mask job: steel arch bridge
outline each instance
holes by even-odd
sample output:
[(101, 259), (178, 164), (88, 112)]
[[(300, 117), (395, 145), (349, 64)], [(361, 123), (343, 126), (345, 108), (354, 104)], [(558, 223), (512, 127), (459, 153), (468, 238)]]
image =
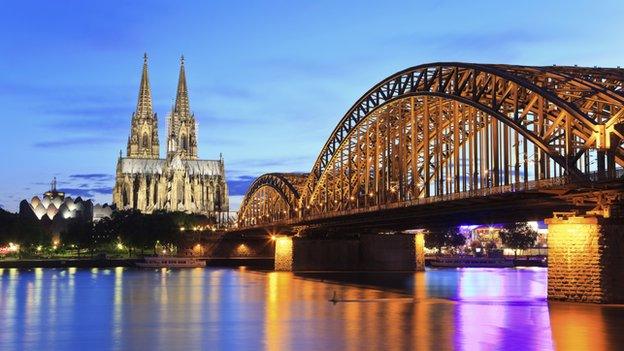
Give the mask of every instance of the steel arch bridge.
[(300, 192), (307, 178), (307, 174), (293, 173), (268, 173), (257, 178), (250, 186), (241, 204), (238, 217), (239, 222), (239, 226), (253, 226), (266, 224), (295, 217), (298, 210), (298, 205), (300, 198)]
[(283, 221), (297, 222), (316, 217), (329, 217), (340, 214), (377, 209), (384, 206), (417, 204), (494, 192), (513, 192), (564, 184), (590, 184), (619, 177), (624, 165), (624, 69), (555, 66), (541, 67), (453, 62), (424, 64), (401, 71), (381, 81), (358, 99), (342, 118), (327, 140), (307, 177), (295, 187), (272, 173), (257, 179), (246, 194), (239, 214), (239, 228)]

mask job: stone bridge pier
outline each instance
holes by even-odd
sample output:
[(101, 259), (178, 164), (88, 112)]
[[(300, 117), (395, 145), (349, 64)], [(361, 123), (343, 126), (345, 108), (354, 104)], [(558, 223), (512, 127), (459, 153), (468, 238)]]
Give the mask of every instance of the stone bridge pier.
[(423, 234), (401, 234), (364, 234), (351, 238), (315, 238), (284, 236), (277, 237), (275, 247), (275, 270), (280, 271), (351, 271), (355, 270), (376, 271), (417, 271), (424, 270), (425, 263), (424, 254), (424, 239)]
[(624, 303), (624, 218), (619, 216), (615, 218), (608, 218), (598, 215), (579, 216), (568, 213), (555, 213), (553, 217), (546, 220), (548, 227), (548, 298), (554, 300), (561, 300), (577, 302), (608, 303)]

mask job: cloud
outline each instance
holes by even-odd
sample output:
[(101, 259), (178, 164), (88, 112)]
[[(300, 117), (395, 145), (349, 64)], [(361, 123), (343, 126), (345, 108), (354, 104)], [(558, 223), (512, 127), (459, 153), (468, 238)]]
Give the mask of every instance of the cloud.
[[(44, 126), (63, 131), (103, 131), (101, 130), (115, 131), (128, 130), (130, 122), (131, 109), (125, 108), (90, 107), (92, 108), (75, 109), (62, 114), (70, 118), (60, 118), (47, 122)], [(51, 112), (50, 113), (55, 114), (58, 112)]]
[(86, 187), (76, 188), (67, 188), (63, 188), (58, 190), (64, 192), (69, 195), (75, 196), (79, 196), (87, 198), (93, 197), (97, 194), (112, 194), (112, 187), (98, 187), (90, 188)]
[(230, 195), (229, 200), (229, 207), (231, 212), (234, 211), (238, 211), (240, 207), (240, 205), (244, 197), (243, 195)]
[(74, 179), (88, 180), (101, 181), (110, 181), (114, 179), (114, 176), (110, 174), (100, 173), (90, 173), (86, 174), (75, 174), (69, 175), (69, 178)]
[(114, 143), (118, 143), (119, 140), (109, 137), (93, 136), (91, 137), (81, 137), (69, 138), (53, 140), (40, 141), (33, 144), (34, 147), (41, 148), (60, 148), (79, 145), (109, 144)]
[(257, 177), (252, 175), (243, 175), (237, 177), (233, 179), (228, 180), (228, 188), (230, 196), (245, 195), (247, 190), (251, 184)]

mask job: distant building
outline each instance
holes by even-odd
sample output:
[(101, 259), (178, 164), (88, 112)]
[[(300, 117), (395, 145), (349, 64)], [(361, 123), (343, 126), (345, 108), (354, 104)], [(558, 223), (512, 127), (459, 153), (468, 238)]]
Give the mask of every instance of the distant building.
[(156, 210), (180, 211), (210, 215), (218, 218), (228, 212), (229, 205), (223, 158), (216, 160), (198, 160), (198, 150), (195, 115), (191, 113), (183, 57), (181, 61), (176, 99), (168, 119), (167, 146), (166, 158), (160, 159), (157, 115), (153, 112), (151, 93), (148, 77), (147, 58), (145, 56), (136, 110), (133, 114), (127, 146), (126, 157), (120, 156), (117, 163), (116, 178), (113, 194), (113, 203), (120, 209), (136, 209), (146, 213)]
[(107, 204), (102, 205), (98, 204), (94, 205), (91, 200), (84, 200), (80, 197), (73, 198), (69, 196), (66, 197), (64, 192), (58, 191), (56, 177), (51, 183), (50, 190), (44, 193), (42, 198), (35, 196), (29, 201), (25, 199), (20, 202), (19, 211), (20, 216), (24, 216), (37, 219), (45, 223), (52, 233), (60, 233), (66, 226), (67, 220), (73, 218), (80, 218), (90, 221), (97, 221), (103, 218), (111, 216), (113, 209)]

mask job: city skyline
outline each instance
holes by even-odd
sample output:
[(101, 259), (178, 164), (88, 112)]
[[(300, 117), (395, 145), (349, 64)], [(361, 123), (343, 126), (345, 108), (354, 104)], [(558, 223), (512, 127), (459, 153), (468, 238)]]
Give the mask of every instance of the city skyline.
[[(564, 15), (553, 16), (565, 6), (564, 2), (542, 5), (541, 12), (553, 17), (546, 21), (537, 21), (517, 15), (522, 5), (489, 2), (462, 9), (460, 2), (439, 2), (417, 6), (404, 3), (405, 11), (371, 6), (336, 5), (325, 2), (289, 7), (282, 3), (234, 5), (196, 4), (176, 6), (165, 3), (151, 3), (147, 8), (137, 3), (114, 6), (73, 2), (61, 7), (50, 4), (17, 3), (7, 5), (0, 26), (6, 38), (0, 44), (0, 90), (2, 138), (7, 144), (0, 188), (0, 206), (14, 212), (20, 200), (44, 193), (55, 175), (59, 180), (59, 188), (71, 195), (93, 198), (97, 202), (111, 202), (116, 158), (120, 149), (125, 149), (127, 132), (136, 103), (144, 51), (149, 55), (154, 108), (160, 119), (160, 138), (165, 141), (165, 119), (173, 103), (180, 55), (185, 54), (191, 107), (199, 121), (200, 158), (217, 159), (222, 152), (225, 159), (233, 210), (251, 180), (263, 173), (274, 171), (309, 172), (327, 136), (352, 103), (372, 85), (398, 70), (423, 63), (439, 61), (495, 62), (536, 65), (565, 64), (616, 66), (623, 50), (617, 44), (616, 18), (624, 6), (612, 1), (597, 9), (588, 2), (565, 8)], [(572, 19), (601, 16), (601, 25), (589, 28), (576, 25)], [(487, 25), (472, 19), (485, 13), (496, 15)], [(443, 31), (435, 26), (441, 16), (449, 20)], [(265, 23), (267, 13), (283, 20)], [(28, 21), (19, 21), (29, 12)], [(611, 31), (613, 38), (604, 38)]]

